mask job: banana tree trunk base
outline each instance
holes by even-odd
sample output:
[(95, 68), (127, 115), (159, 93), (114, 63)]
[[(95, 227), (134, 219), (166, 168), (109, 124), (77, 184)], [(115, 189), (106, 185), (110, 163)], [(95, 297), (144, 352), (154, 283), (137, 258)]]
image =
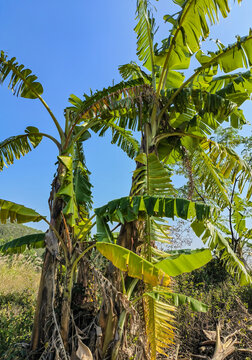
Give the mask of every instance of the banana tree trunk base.
[(46, 251), (42, 270), (40, 283), (37, 300), (37, 304), (36, 309), (31, 342), (31, 349), (33, 353), (40, 353), (46, 343), (51, 336), (50, 330), (50, 326), (48, 326), (52, 320), (52, 302), (54, 291), (55, 262), (55, 259), (47, 249)]

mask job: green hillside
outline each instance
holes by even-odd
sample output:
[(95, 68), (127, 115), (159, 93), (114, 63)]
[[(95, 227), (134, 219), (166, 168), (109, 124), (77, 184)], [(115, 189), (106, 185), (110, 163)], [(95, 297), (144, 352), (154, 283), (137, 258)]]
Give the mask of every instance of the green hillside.
[(6, 224), (0, 224), (0, 244), (2, 244), (8, 241), (12, 240), (16, 238), (30, 234), (37, 233), (41, 232), (41, 231), (30, 227), (19, 224), (7, 222)]

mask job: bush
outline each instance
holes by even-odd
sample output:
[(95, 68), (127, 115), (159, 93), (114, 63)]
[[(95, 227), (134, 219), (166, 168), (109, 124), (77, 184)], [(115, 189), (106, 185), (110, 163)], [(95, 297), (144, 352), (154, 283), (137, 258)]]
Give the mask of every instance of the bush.
[[(180, 340), (180, 352), (184, 354), (197, 354), (201, 353), (202, 356), (211, 356), (213, 348), (209, 347), (200, 348), (201, 342), (207, 340), (202, 330), (207, 330), (216, 331), (216, 325), (220, 320), (222, 327), (221, 335), (226, 336), (231, 335), (236, 329), (241, 331), (237, 334), (238, 342), (237, 347), (246, 348), (252, 348), (252, 344), (251, 333), (248, 327), (251, 327), (252, 293), (252, 286), (239, 287), (225, 270), (219, 260), (213, 260), (203, 268), (195, 271), (189, 274), (182, 275), (176, 278), (176, 283), (174, 286), (174, 292), (180, 292), (193, 297), (209, 305), (209, 309), (207, 313), (197, 313), (193, 312), (186, 306), (181, 306), (177, 312), (177, 318)], [(245, 353), (236, 352), (232, 356), (232, 360), (245, 359)], [(206, 352), (210, 350), (210, 353)]]
[[(17, 344), (28, 343), (30, 339), (35, 308), (35, 303), (34, 294), (25, 291), (21, 293), (0, 294), (0, 359), (14, 359), (16, 351), (13, 351)], [(11, 354), (8, 355), (8, 350), (11, 350)]]

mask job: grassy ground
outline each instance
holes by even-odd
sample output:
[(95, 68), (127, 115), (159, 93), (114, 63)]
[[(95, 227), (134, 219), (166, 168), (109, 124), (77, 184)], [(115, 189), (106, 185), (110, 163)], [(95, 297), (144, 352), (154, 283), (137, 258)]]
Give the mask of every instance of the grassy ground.
[[(209, 311), (205, 313), (194, 313), (186, 306), (181, 307), (176, 311), (177, 325), (177, 343), (180, 343), (178, 359), (192, 359), (191, 354), (200, 354), (201, 358), (212, 356), (214, 347), (202, 347), (201, 343), (206, 340), (203, 330), (214, 331), (219, 320), (222, 325), (222, 335), (227, 336), (237, 331), (237, 348), (243, 348), (252, 349), (252, 288), (248, 286), (242, 288), (235, 284), (222, 267), (218, 261), (212, 261), (203, 269), (197, 270), (190, 274), (185, 274), (177, 277), (174, 286), (174, 290), (196, 298), (209, 305)], [(21, 255), (0, 257), (0, 360), (18, 360), (25, 359), (26, 349), (25, 345), (30, 341), (36, 298), (39, 282), (42, 259), (35, 251), (29, 250)], [(226, 360), (252, 360), (250, 354), (237, 351)], [(175, 356), (166, 358), (174, 360)], [(174, 355), (177, 348), (174, 347)]]
[[(185, 274), (176, 278), (176, 287), (175, 292), (180, 292), (193, 297), (209, 305), (208, 313), (197, 313), (193, 312), (186, 306), (182, 306), (178, 309), (177, 314), (178, 327), (179, 333), (180, 353), (190, 359), (192, 354), (200, 355), (202, 359), (212, 357), (214, 348), (213, 346), (202, 346), (201, 343), (207, 340), (203, 330), (212, 331), (216, 331), (216, 323), (220, 322), (221, 326), (221, 336), (226, 337), (236, 332), (235, 336), (237, 340), (236, 349), (252, 349), (252, 286), (239, 287), (221, 266), (221, 262), (213, 260), (203, 268), (195, 271), (190, 274)], [(226, 359), (229, 360), (252, 360), (251, 352), (240, 352), (237, 350)]]
[(25, 343), (29, 342), (32, 329), (32, 324), (35, 308), (35, 304), (40, 275), (40, 266), (41, 260), (33, 253), (26, 254), (13, 257), (0, 257), (0, 359), (7, 360), (21, 359), (22, 355), (25, 351)]

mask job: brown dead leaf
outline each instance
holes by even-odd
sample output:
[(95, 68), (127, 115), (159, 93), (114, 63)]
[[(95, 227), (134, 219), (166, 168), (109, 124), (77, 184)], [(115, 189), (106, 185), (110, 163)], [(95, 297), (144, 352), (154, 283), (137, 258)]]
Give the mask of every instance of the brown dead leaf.
[(75, 354), (76, 360), (93, 360), (93, 357), (91, 352), (89, 348), (79, 339), (78, 340), (78, 348)]

